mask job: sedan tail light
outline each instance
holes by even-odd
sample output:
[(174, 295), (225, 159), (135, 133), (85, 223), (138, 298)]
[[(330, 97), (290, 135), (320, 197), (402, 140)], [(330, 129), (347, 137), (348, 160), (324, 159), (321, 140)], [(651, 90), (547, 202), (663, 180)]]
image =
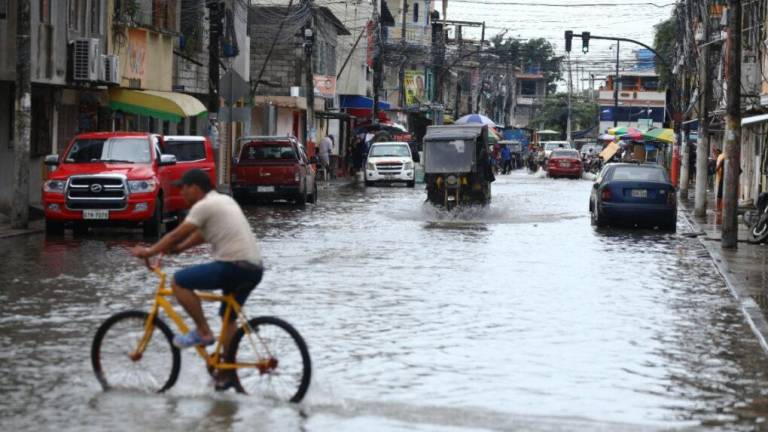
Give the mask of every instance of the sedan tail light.
[(300, 177), (300, 169), (297, 165), (295, 168), (294, 166), (294, 181), (297, 183), (299, 183), (301, 178)]
[(601, 191), (601, 200), (604, 201), (611, 201), (612, 199), (612, 195), (610, 189), (606, 188)]

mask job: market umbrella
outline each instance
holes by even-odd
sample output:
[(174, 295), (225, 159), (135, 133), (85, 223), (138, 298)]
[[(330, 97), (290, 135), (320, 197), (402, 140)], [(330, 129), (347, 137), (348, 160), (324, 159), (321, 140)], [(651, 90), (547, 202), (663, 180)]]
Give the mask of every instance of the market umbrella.
[(672, 129), (664, 128), (656, 128), (648, 131), (643, 134), (644, 139), (648, 141), (658, 141), (668, 143), (674, 143), (675, 139), (674, 131)]
[(539, 135), (559, 135), (560, 133), (560, 132), (552, 130), (542, 130), (535, 132)]
[(496, 127), (496, 123), (486, 116), (479, 114), (468, 114), (454, 121), (455, 124), (480, 124), (487, 125), (492, 127)]
[(634, 141), (643, 141), (643, 132), (635, 128), (631, 127), (617, 127), (608, 129), (608, 134)]
[(502, 140), (502, 136), (494, 129), (492, 128), (488, 128), (488, 139), (489, 143), (495, 144), (497, 142), (501, 140)]

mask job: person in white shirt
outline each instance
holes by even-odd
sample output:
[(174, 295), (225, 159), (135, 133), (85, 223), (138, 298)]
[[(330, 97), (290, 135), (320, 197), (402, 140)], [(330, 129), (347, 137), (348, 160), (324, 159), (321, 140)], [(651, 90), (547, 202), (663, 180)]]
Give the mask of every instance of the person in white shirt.
[[(233, 293), (236, 301), (242, 306), (250, 293), (261, 280), (263, 273), (262, 259), (259, 244), (242, 210), (235, 200), (214, 190), (208, 175), (200, 169), (191, 169), (184, 174), (178, 184), (181, 188), (181, 195), (191, 209), (182, 223), (150, 247), (135, 246), (130, 252), (136, 257), (148, 258), (161, 253), (178, 253), (206, 242), (211, 244), (213, 261), (185, 268), (175, 273), (172, 286), (175, 297), (196, 324), (196, 328), (185, 335), (175, 335), (173, 344), (180, 348), (202, 345), (206, 346), (215, 343), (215, 338), (202, 311), (201, 301), (193, 290), (207, 290), (222, 289), (224, 294)], [(223, 338), (225, 352), (238, 326), (230, 324)], [(217, 381), (217, 389), (225, 389), (231, 386), (230, 380), (222, 384)], [(226, 308), (223, 302), (219, 312), (222, 317)]]

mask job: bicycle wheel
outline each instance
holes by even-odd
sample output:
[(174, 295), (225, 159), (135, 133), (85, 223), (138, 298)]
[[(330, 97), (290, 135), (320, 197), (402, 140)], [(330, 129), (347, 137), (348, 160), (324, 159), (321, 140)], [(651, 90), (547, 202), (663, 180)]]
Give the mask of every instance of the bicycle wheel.
[(234, 387), (239, 393), (260, 394), (283, 401), (300, 402), (308, 389), (311, 378), (311, 361), (306, 344), (298, 332), (287, 322), (275, 317), (258, 317), (248, 321), (252, 331), (247, 336), (242, 327), (237, 330), (231, 342), (228, 358), (228, 362), (233, 363), (255, 365), (251, 367), (241, 367), (237, 369), (234, 378)]
[(144, 351), (138, 355), (134, 353), (144, 335), (148, 313), (140, 311), (125, 311), (111, 316), (100, 326), (94, 338), (91, 353), (92, 365), (97, 378), (105, 390), (116, 388), (136, 389), (161, 393), (174, 385), (180, 370), (180, 352), (172, 343), (172, 332), (164, 322), (155, 316), (151, 338)]

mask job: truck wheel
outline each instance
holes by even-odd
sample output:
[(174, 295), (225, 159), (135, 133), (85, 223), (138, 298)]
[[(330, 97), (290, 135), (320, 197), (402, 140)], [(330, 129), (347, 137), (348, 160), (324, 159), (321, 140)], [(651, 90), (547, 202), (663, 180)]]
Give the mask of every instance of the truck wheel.
[(373, 182), (366, 180), (365, 179), (364, 184), (366, 187), (370, 187), (373, 186)]
[(143, 225), (143, 235), (146, 237), (157, 237), (160, 235), (163, 224), (163, 216), (162, 199), (158, 197), (155, 204), (155, 211), (151, 219), (144, 222)]
[(79, 236), (86, 235), (88, 232), (88, 226), (83, 222), (74, 222), (73, 225), (73, 233), (75, 236)]
[(60, 235), (64, 234), (64, 226), (63, 222), (46, 219), (45, 222), (45, 230), (46, 234), (55, 235)]
[(412, 188), (416, 187), (415, 186), (415, 181), (408, 181), (407, 183), (407, 187)]

